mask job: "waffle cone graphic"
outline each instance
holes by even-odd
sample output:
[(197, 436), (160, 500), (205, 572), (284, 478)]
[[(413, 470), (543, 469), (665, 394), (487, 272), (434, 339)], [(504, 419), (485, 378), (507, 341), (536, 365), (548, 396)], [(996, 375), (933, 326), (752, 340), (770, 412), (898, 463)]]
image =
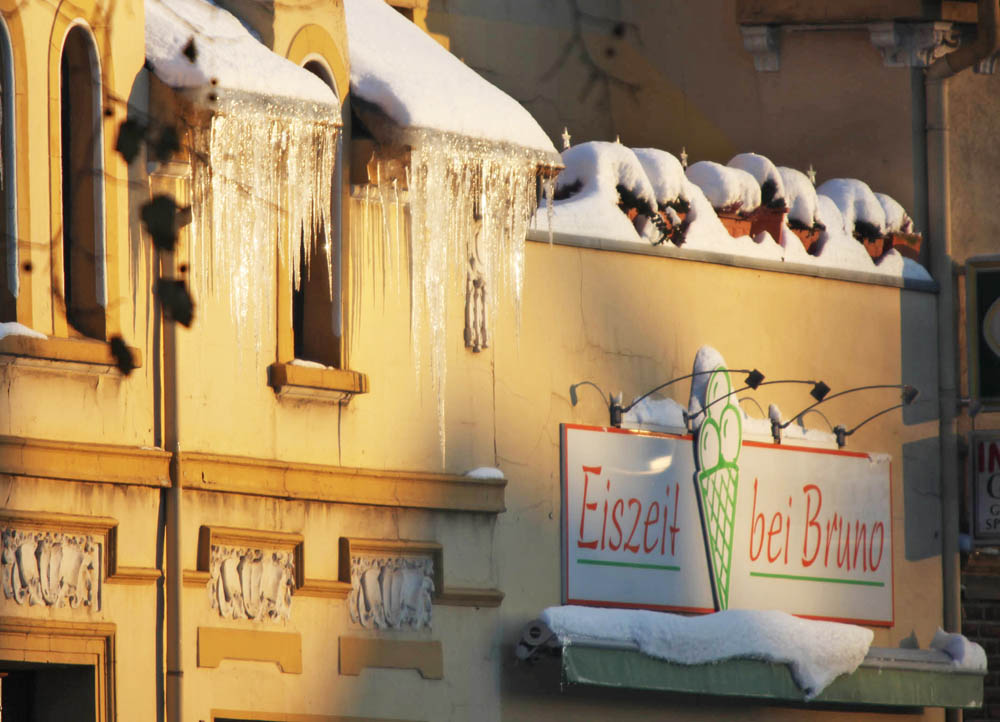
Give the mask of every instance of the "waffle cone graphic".
[(709, 378), (704, 406), (706, 415), (699, 429), (697, 443), (699, 469), (697, 480), (705, 539), (715, 596), (720, 611), (728, 608), (731, 576), (731, 567), (739, 475), (738, 459), (742, 442), (742, 426), (740, 412), (730, 400), (731, 382), (727, 371), (719, 367)]

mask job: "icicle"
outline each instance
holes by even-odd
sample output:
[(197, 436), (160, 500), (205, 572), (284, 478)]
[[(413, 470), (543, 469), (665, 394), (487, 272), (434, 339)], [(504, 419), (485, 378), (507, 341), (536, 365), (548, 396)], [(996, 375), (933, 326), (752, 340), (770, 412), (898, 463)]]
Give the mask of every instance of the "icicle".
[[(445, 417), (447, 350), (455, 332), (447, 330), (447, 300), (464, 288), (471, 255), (477, 256), (486, 284), (487, 323), (486, 338), (496, 339), (495, 327), (502, 303), (513, 305), (517, 328), (520, 322), (526, 231), (537, 204), (536, 173), (541, 157), (526, 150), (431, 132), (418, 132), (406, 140), (411, 147), (410, 163), (404, 167), (407, 192), (402, 193), (396, 180), (388, 181), (389, 171), (378, 163), (374, 185), (366, 186), (363, 196), (357, 194), (354, 207), (362, 221), (351, 225), (351, 335), (358, 329), (358, 307), (370, 297), (366, 286), (370, 281), (372, 304), (404, 272), (409, 278), (411, 355), (418, 380), (423, 378), (427, 369), (430, 393), (436, 410), (442, 465), (446, 456)], [(546, 197), (550, 200), (553, 183), (547, 180)]]
[[(192, 195), (196, 211), (191, 253), (200, 296), (227, 302), (244, 356), (252, 348), (255, 359), (261, 359), (262, 334), (274, 327), (272, 295), (275, 257), (285, 259), (290, 281), (299, 288), (303, 260), (308, 267), (321, 232), (331, 229), (332, 185), (337, 144), (336, 108), (274, 103), (260, 99), (237, 97), (222, 100), (208, 127), (194, 131), (195, 156)], [(305, 259), (298, 253), (303, 233), (312, 241), (305, 243)], [(326, 271), (332, 279), (332, 255), (328, 250)], [(227, 289), (228, 299), (218, 298)]]
[(442, 464), (446, 453), (445, 426), (445, 399), (448, 335), (446, 325), (448, 297), (464, 279), (476, 238), (475, 214), (479, 212), (479, 256), (488, 290), (487, 338), (496, 339), (495, 328), (501, 301), (513, 304), (517, 325), (520, 319), (525, 237), (529, 221), (536, 207), (535, 182), (538, 159), (534, 154), (508, 147), (503, 148), (476, 140), (426, 133), (414, 145), (411, 155), (412, 176), (408, 182), (411, 214), (411, 328), (416, 340), (423, 323), (429, 328), (430, 384), (436, 401)]
[(552, 246), (553, 244), (554, 196), (555, 186), (555, 175), (548, 175), (543, 182), (543, 191), (545, 199), (548, 228), (549, 245)]
[(392, 182), (393, 196), (393, 202), (395, 210), (395, 240), (397, 257), (394, 266), (394, 293), (398, 294), (400, 287), (400, 268), (402, 264), (401, 254), (403, 249), (402, 237), (402, 228), (401, 219), (403, 211), (400, 201), (398, 179), (394, 178)]

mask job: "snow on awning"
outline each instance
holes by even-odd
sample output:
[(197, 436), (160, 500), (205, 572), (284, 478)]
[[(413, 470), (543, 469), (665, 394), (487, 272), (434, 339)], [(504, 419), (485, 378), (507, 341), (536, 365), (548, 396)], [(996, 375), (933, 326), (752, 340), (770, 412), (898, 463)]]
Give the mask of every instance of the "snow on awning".
[(570, 607), (549, 607), (539, 619), (527, 625), (516, 650), (519, 659), (538, 660), (546, 652), (559, 654), (564, 682), (608, 687), (789, 702), (893, 708), (931, 707), (974, 708), (982, 706), (984, 677), (986, 670), (984, 650), (961, 636), (938, 633), (928, 649), (870, 647), (871, 630), (850, 625), (802, 619), (776, 611), (732, 610), (693, 618), (642, 610)]
[(535, 152), (558, 164), (559, 156), (550, 139), (530, 114), (518, 102), (484, 79), (382, 0), (345, 0), (345, 10), (350, 51), (352, 95), (378, 108), (393, 124), (404, 131), (433, 131), (515, 146)]
[(333, 91), (315, 75), (273, 52), (252, 35), (234, 15), (204, 0), (145, 0), (145, 38), (147, 59), (157, 77), (170, 87), (177, 89), (206, 89), (238, 91), (269, 98), (279, 98), (333, 107), (339, 122), (339, 103)]

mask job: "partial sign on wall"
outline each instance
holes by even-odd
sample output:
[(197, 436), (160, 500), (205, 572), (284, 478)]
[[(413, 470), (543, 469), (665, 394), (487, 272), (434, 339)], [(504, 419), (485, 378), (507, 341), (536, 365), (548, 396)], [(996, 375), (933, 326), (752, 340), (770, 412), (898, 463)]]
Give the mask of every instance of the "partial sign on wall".
[(972, 452), (971, 466), (974, 527), (974, 538), (977, 543), (996, 544), (1000, 541), (1000, 431), (973, 433), (971, 441)]
[(1000, 256), (981, 256), (967, 260), (966, 289), (967, 344), (970, 396), (980, 401), (984, 408), (991, 410), (1000, 410)]
[[(739, 440), (732, 465), (716, 464), (698, 469), (693, 437), (609, 428), (562, 425), (564, 603), (704, 612), (719, 608), (778, 609), (803, 616), (891, 626), (893, 618), (892, 536), (889, 457)], [(725, 484), (713, 487), (702, 482), (723, 472)], [(732, 505), (712, 495), (731, 492)]]

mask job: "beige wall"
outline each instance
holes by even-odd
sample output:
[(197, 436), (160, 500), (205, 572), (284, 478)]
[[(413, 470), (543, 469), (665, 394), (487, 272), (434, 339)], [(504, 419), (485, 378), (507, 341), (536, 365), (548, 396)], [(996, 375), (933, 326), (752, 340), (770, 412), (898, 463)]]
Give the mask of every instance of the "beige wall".
[(996, 179), (997, 170), (1000, 166), (1000, 147), (996, 141), (1000, 114), (1000, 74), (986, 75), (966, 71), (948, 81), (948, 92), (951, 138), (951, 221), (953, 257), (960, 263), (970, 256), (1000, 253), (1000, 218), (996, 212), (1000, 197)]
[[(777, 72), (757, 72), (740, 36), (734, 0), (697, 3), (654, 0), (591, 3), (477, 2), (470, 0), (432, 1), (429, 28), (450, 35), (452, 51), (519, 101), (532, 113), (560, 149), (562, 128), (567, 125), (575, 142), (620, 138), (625, 145), (659, 147), (677, 155), (685, 146), (692, 162), (707, 159), (725, 163), (734, 153), (752, 151), (769, 156), (776, 164), (805, 169), (812, 163), (818, 171), (818, 182), (837, 177), (855, 177), (894, 197), (913, 213), (915, 201), (914, 174), (918, 170), (911, 130), (911, 70), (885, 67), (866, 29), (828, 29), (822, 32), (784, 31), (781, 35), (781, 69)], [(625, 30), (621, 37), (613, 33), (618, 22)], [(570, 11), (576, 4), (582, 9), (578, 19)]]
[[(925, 646), (941, 621), (941, 578), (938, 536), (936, 425), (932, 420), (937, 405), (933, 295), (888, 288), (683, 261), (530, 243), (520, 347), (502, 343), (496, 350), (497, 450), (500, 465), (508, 475), (507, 512), (497, 520), (500, 585), (508, 594), (502, 607), (504, 643), (512, 646), (526, 622), (560, 599), (560, 518), (559, 423), (607, 424), (607, 410), (596, 392), (582, 388), (578, 407), (570, 406), (569, 384), (591, 379), (612, 393), (622, 389), (625, 401), (673, 377), (689, 373), (696, 350), (706, 342), (718, 349), (732, 366), (755, 365), (771, 378), (822, 378), (835, 390), (873, 383), (906, 381), (923, 391), (909, 425), (896, 412), (850, 436), (848, 449), (891, 453), (894, 529), (895, 627), (875, 631), (875, 645), (894, 646), (913, 631)], [(541, 686), (530, 669), (508, 665), (504, 671), (504, 719), (532, 719), (581, 713), (587, 718), (641, 719), (652, 711), (643, 701), (625, 703), (620, 696), (581, 692), (559, 697), (554, 679)], [(830, 422), (853, 424), (896, 400), (862, 393), (828, 405)], [(763, 407), (774, 401), (789, 415), (812, 401), (800, 388), (772, 386), (755, 394)], [(722, 718), (774, 716), (776, 710), (763, 708), (736, 709), (723, 703), (713, 713)], [(670, 395), (686, 406), (689, 385), (677, 383)], [(663, 714), (665, 702), (649, 700)], [(674, 711), (685, 715), (683, 700)], [(808, 424), (822, 425), (813, 415)]]

